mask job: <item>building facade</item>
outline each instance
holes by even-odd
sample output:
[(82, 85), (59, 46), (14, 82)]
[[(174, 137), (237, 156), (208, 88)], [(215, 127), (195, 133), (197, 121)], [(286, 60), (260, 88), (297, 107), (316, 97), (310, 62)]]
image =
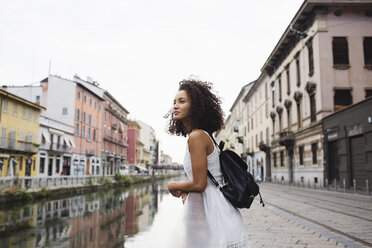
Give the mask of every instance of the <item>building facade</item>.
[(37, 176), (37, 156), (39, 145), (40, 111), (45, 110), (43, 107), (9, 92), (8, 92), (6, 88), (0, 90), (0, 122), (1, 130), (0, 153), (0, 177)]
[(141, 160), (140, 156), (141, 154), (141, 147), (143, 147), (143, 143), (140, 140), (141, 127), (136, 120), (129, 120), (128, 123), (128, 163), (131, 164), (140, 164)]
[(79, 82), (73, 82), (76, 86), (74, 94), (75, 107), (74, 112), (75, 112), (74, 125), (74, 138), (76, 146), (73, 150), (73, 156), (72, 161), (74, 175), (101, 175), (102, 173), (101, 161), (102, 129), (102, 116), (104, 99)]
[(127, 163), (128, 135), (128, 121), (127, 116), (129, 113), (113, 96), (106, 91), (103, 96), (105, 102), (105, 106), (103, 120), (103, 146), (101, 155), (102, 157), (102, 162), (104, 170), (103, 174), (108, 175), (119, 172), (119, 167)]
[(297, 182), (308, 182), (312, 184), (322, 183), (324, 158), (322, 132), (322, 119), (335, 111), (362, 100), (366, 95), (371, 94), (372, 81), (371, 58), (372, 30), (369, 23), (372, 19), (370, 5), (372, 1), (310, 1), (304, 2), (262, 68), (262, 73), (267, 73), (271, 88), (271, 109), (270, 116), (272, 120), (273, 138), (271, 144), (272, 158), (272, 175), (274, 180), (286, 181), (290, 183)]
[(155, 132), (153, 128), (149, 125), (141, 121), (137, 121), (141, 127), (141, 134), (140, 139), (143, 144), (144, 144), (143, 149), (143, 151), (142, 164), (147, 166), (147, 167), (151, 165), (156, 164), (157, 151), (156, 146), (157, 148), (157, 142)]
[(367, 190), (372, 180), (372, 96), (366, 99), (328, 116), (323, 119), (324, 153), (325, 153), (324, 172), (324, 177), (328, 182), (328, 184), (341, 185), (345, 183), (347, 188), (353, 187), (355, 182), (356, 189)]
[(255, 178), (259, 180), (271, 180), (270, 146), (271, 136), (271, 123), (269, 115), (270, 103), (269, 84), (268, 86), (267, 74), (261, 74), (260, 76), (245, 95), (243, 99), (245, 106), (247, 117), (245, 120), (246, 135), (244, 141), (246, 144), (246, 156), (248, 169)]

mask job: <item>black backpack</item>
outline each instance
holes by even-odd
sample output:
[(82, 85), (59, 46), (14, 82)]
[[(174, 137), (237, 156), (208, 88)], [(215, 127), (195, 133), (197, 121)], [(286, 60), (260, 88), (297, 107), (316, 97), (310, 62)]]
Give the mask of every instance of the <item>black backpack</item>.
[(227, 150), (223, 151), (224, 143), (222, 140), (218, 146), (212, 135), (210, 135), (213, 141), (220, 150), (219, 156), (221, 169), (224, 181), (224, 185), (222, 186), (216, 181), (212, 174), (211, 174), (208, 169), (207, 173), (210, 178), (213, 182), (221, 191), (225, 197), (234, 207), (239, 208), (250, 208), (255, 196), (260, 195), (260, 202), (264, 208), (265, 205), (259, 191), (259, 187), (255, 181), (252, 175), (247, 170), (247, 165), (241, 158), (241, 157), (231, 150)]

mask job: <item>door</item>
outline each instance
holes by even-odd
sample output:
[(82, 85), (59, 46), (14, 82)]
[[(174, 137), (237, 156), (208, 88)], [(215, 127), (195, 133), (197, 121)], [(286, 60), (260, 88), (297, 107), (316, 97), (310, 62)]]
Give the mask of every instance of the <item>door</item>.
[(364, 148), (364, 140), (363, 136), (358, 136), (350, 139), (350, 147), (351, 153), (350, 151), (351, 156), (350, 161), (351, 159), (351, 180), (355, 179), (356, 180), (357, 188), (360, 189), (365, 189), (365, 182), (366, 178)]
[(335, 179), (339, 180), (339, 176), (338, 159), (337, 161), (338, 153), (338, 142), (336, 141), (331, 141), (333, 142), (328, 142), (328, 153), (327, 151), (328, 159), (328, 181), (331, 182)]

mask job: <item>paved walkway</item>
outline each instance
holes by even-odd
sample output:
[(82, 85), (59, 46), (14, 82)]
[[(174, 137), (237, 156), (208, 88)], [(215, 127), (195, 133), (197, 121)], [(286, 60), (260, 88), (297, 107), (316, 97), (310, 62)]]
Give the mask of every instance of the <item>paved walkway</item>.
[[(369, 216), (365, 216), (365, 221), (368, 226), (360, 226), (351, 222), (344, 224), (342, 215), (334, 218), (332, 224), (328, 221), (322, 222), (328, 218), (332, 211), (326, 212), (316, 211), (325, 207), (320, 203), (310, 209), (308, 206), (316, 201), (316, 197), (312, 200), (313, 195), (325, 196), (334, 202), (338, 199), (344, 197), (352, 198), (354, 196), (335, 192), (330, 195), (329, 192), (323, 192), (319, 190), (308, 190), (272, 184), (261, 184), (261, 189), (266, 205), (263, 209), (257, 198), (251, 208), (241, 210), (252, 248), (270, 247), (271, 248), (283, 247), (290, 248), (308, 248), (312, 247), (316, 248), (345, 247), (357, 248), (364, 247), (372, 247), (368, 244), (359, 242), (351, 237), (343, 234), (355, 235), (364, 241), (369, 241), (368, 237), (372, 231), (370, 227), (372, 223), (368, 218), (372, 218), (370, 210), (363, 208)], [(359, 200), (362, 202), (372, 202), (372, 197), (364, 196)], [(299, 195), (296, 199), (289, 199), (283, 197), (293, 196), (288, 191), (296, 193)], [(354, 201), (358, 205), (358, 200), (361, 196), (356, 195)], [(340, 214), (340, 212), (335, 206), (332, 210)], [(351, 231), (342, 228), (347, 225)], [(349, 212), (345, 212), (345, 217), (351, 217), (346, 215)], [(301, 200), (306, 197), (307, 202)]]

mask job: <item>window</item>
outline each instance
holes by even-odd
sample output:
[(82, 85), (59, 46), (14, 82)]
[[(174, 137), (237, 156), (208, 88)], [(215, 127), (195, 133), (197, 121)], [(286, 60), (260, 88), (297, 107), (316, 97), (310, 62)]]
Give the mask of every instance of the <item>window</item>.
[(32, 116), (33, 112), (32, 109), (29, 109), (28, 115), (28, 119), (31, 121), (32, 120)]
[(315, 94), (311, 94), (313, 95), (310, 95), (310, 116), (311, 122), (315, 122), (316, 120), (316, 109)]
[(272, 120), (273, 130), (272, 134), (274, 138), (275, 132), (275, 119), (273, 118)]
[(91, 107), (92, 105), (92, 99), (90, 97), (89, 103)]
[(35, 122), (38, 122), (38, 112), (35, 112), (34, 119)]
[(283, 167), (284, 167), (284, 151), (280, 151), (280, 166)]
[(274, 167), (277, 167), (277, 154), (275, 151), (273, 154)]
[(281, 102), (282, 98), (282, 88), (281, 79), (281, 75), (279, 75), (278, 80), (279, 94), (279, 102)]
[(304, 146), (300, 146), (299, 149), (299, 164), (302, 165), (304, 164), (304, 158), (303, 160), (304, 152)]
[(62, 115), (67, 115), (68, 113), (68, 108), (67, 107), (63, 107), (62, 110)]
[(296, 60), (296, 79), (297, 83), (296, 81), (297, 86), (300, 86), (301, 84), (300, 69), (300, 68), (299, 53), (298, 55), (297, 53)]
[(82, 122), (85, 123), (86, 123), (86, 112), (83, 112), (82, 115)]
[(84, 94), (84, 103), (86, 103), (87, 102), (87, 98)]
[(266, 103), (265, 110), (265, 115), (267, 119), (269, 116), (269, 110), (268, 103)]
[(292, 123), (291, 118), (291, 108), (288, 108), (287, 111), (287, 127), (288, 131), (291, 131), (291, 121)]
[(279, 120), (279, 132), (282, 132), (282, 114), (280, 114), (282, 113), (278, 114)]
[(6, 99), (4, 99), (3, 104), (4, 104), (4, 108), (3, 112), (6, 113), (8, 113), (8, 100)]
[(313, 143), (311, 146), (312, 150), (312, 162), (314, 165), (317, 164), (317, 143)]
[(85, 137), (85, 126), (82, 125), (82, 132), (81, 136), (84, 137)]
[(333, 48), (333, 64), (336, 65), (349, 65), (348, 47), (348, 43), (346, 37), (334, 37), (333, 40), (332, 44)]
[(44, 173), (45, 163), (45, 157), (40, 157), (39, 171), (40, 173)]
[(40, 95), (37, 95), (35, 99), (36, 99), (36, 103), (40, 103)]
[(298, 129), (302, 128), (302, 115), (301, 106), (301, 102), (297, 102), (296, 104), (297, 108), (297, 125)]
[(309, 73), (310, 78), (314, 73), (314, 65), (313, 50), (312, 41), (311, 38), (307, 43), (308, 55), (308, 59)]
[(372, 89), (366, 89), (365, 92), (366, 90), (365, 98), (372, 97)]
[(269, 129), (267, 126), (266, 131), (266, 143), (269, 147), (270, 138), (269, 137)]
[(4, 146), (5, 146), (6, 136), (6, 127), (2, 127), (1, 145)]
[(14, 104), (13, 113), (14, 116), (17, 116), (18, 112), (18, 106), (15, 102)]
[(256, 144), (256, 148), (258, 145), (258, 134), (256, 134), (255, 138)]
[(253, 118), (251, 118), (251, 128), (253, 131)]
[(88, 139), (91, 139), (91, 128), (88, 128)]
[(272, 105), (274, 108), (275, 104), (275, 89), (274, 82), (272, 82), (271, 86), (272, 84)]
[(76, 120), (79, 121), (80, 119), (80, 111), (78, 108), (76, 111)]
[(91, 125), (92, 121), (92, 116), (90, 115), (88, 115), (88, 124)]
[(79, 90), (77, 93), (77, 97), (79, 101), (81, 98), (81, 94)]
[(260, 135), (260, 142), (263, 142), (263, 132), (261, 130)]
[(336, 89), (334, 92), (334, 111), (338, 111), (352, 104), (352, 99), (351, 90), (345, 89)]
[(265, 99), (268, 99), (268, 86), (266, 82), (265, 85)]
[(93, 139), (95, 142), (96, 138), (96, 129), (93, 129)]
[(285, 69), (286, 70), (287, 84), (287, 95), (290, 95), (291, 90), (290, 87), (290, 64), (288, 64)]
[(372, 37), (364, 37), (363, 43), (364, 53), (364, 62), (366, 66), (371, 66), (372, 64)]
[(22, 106), (22, 118), (25, 119), (26, 119), (26, 107), (24, 106)]
[(76, 124), (76, 127), (75, 132), (76, 136), (79, 136), (79, 124)]
[(59, 173), (60, 169), (60, 159), (56, 159), (56, 173)]

